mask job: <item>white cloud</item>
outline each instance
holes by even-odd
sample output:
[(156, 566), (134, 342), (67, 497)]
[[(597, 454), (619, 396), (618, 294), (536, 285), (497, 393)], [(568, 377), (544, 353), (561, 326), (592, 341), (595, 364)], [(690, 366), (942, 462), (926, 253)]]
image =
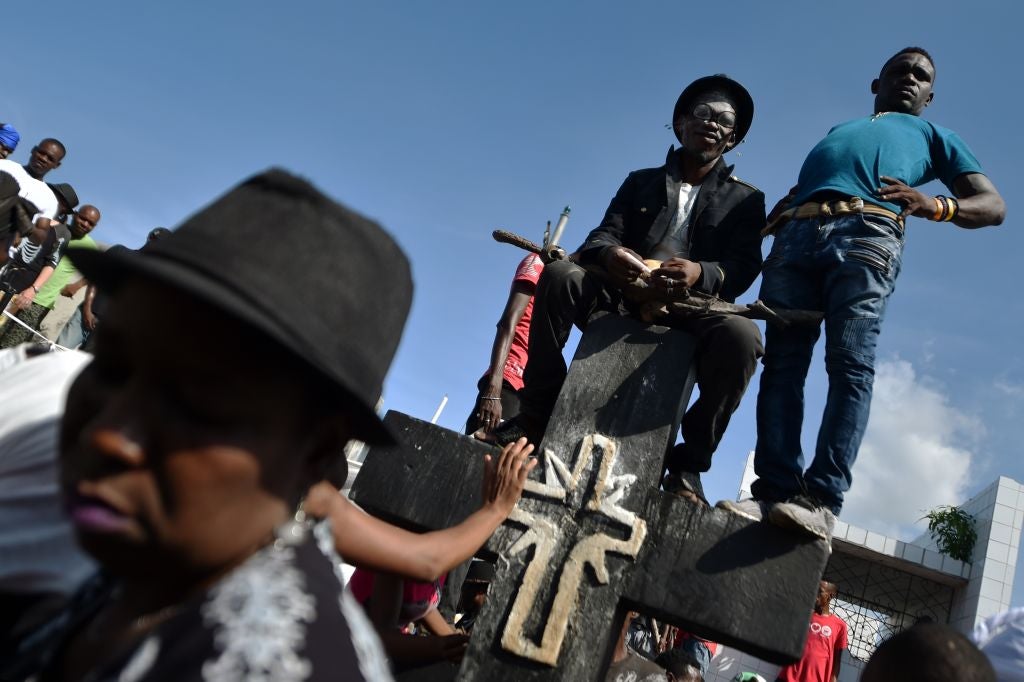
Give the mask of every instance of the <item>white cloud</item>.
[(1024, 397), (1024, 385), (1013, 383), (1004, 379), (997, 379), (993, 385), (998, 391), (1011, 398), (1019, 398)]
[(941, 388), (925, 377), (919, 377), (910, 362), (898, 360), (878, 362), (870, 422), (853, 471), (853, 487), (846, 497), (842, 518), (846, 522), (909, 540), (922, 532), (924, 524), (916, 524), (925, 512), (939, 505), (955, 505), (964, 501), (974, 455), (971, 448), (984, 432), (979, 419), (961, 413), (953, 406)]

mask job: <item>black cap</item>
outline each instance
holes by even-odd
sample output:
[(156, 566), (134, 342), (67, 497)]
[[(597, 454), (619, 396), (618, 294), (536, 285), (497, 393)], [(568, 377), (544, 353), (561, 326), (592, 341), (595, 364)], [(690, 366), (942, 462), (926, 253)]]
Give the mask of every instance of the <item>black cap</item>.
[(183, 291), (261, 331), (351, 397), (362, 413), (354, 422), (361, 428), (355, 436), (369, 443), (394, 443), (375, 410), (386, 374), (398, 346), (411, 303), (412, 283), (408, 261), (393, 239), (374, 222), (331, 200), (308, 182), (276, 168), (250, 178), (186, 220), (170, 234), (147, 245), (145, 252), (73, 250), (68, 255), (85, 276), (101, 288), (114, 289), (130, 275), (151, 278)]
[(754, 107), (753, 101), (748, 91), (738, 82), (723, 74), (717, 74), (697, 79), (691, 83), (682, 91), (675, 105), (672, 119), (673, 129), (679, 139), (679, 133), (674, 123), (683, 115), (692, 109), (694, 100), (701, 94), (711, 91), (719, 91), (731, 96), (733, 103), (737, 110), (737, 118), (734, 147), (742, 141), (748, 132), (752, 122)]
[(77, 207), (80, 202), (77, 194), (72, 186), (66, 183), (47, 183), (51, 190), (61, 203), (67, 207), (69, 211)]

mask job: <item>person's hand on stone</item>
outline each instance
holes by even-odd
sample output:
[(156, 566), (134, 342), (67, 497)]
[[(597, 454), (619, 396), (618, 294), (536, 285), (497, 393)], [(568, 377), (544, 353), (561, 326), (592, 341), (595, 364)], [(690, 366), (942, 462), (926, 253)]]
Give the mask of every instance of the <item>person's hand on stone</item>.
[(528, 443), (525, 437), (504, 447), (496, 462), (490, 455), (485, 456), (485, 469), (483, 495), (485, 505), (493, 506), (506, 516), (510, 513), (520, 498), (529, 474), (537, 464), (537, 459), (530, 456), (534, 449), (533, 445)]

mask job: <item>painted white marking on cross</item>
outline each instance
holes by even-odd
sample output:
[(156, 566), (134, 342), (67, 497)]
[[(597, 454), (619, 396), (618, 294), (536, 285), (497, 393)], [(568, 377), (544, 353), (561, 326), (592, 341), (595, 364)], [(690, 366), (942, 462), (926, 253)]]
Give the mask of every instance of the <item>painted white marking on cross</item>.
[(561, 536), (561, 529), (549, 519), (516, 508), (508, 519), (527, 527), (527, 532), (508, 550), (511, 557), (534, 546), (535, 552), (525, 571), (522, 585), (514, 601), (501, 638), (502, 648), (519, 656), (555, 667), (563, 644), (570, 615), (575, 612), (585, 565), (591, 566), (599, 583), (605, 586), (609, 579), (605, 558), (610, 551), (635, 560), (647, 534), (646, 521), (619, 504), (637, 477), (631, 474), (616, 476), (612, 474), (617, 450), (616, 442), (599, 434), (590, 434), (582, 440), (573, 472), (550, 450), (544, 450), (545, 482), (527, 481), (526, 490), (541, 497), (566, 503), (571, 493), (575, 491), (597, 448), (602, 452), (597, 478), (585, 508), (609, 518), (629, 528), (629, 535), (624, 541), (599, 532), (583, 538), (571, 550), (566, 560), (539, 645), (530, 640), (525, 631), (525, 620), (534, 610), (543, 577), (548, 569)]

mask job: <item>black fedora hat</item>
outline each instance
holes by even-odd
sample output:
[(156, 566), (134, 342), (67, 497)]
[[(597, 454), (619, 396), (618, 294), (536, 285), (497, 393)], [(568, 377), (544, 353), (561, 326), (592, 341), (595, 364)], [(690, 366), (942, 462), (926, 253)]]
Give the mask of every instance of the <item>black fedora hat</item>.
[(67, 183), (47, 183), (49, 187), (56, 197), (67, 207), (69, 211), (75, 209), (79, 203), (79, 198), (73, 187)]
[(681, 117), (692, 110), (693, 102), (699, 95), (711, 91), (721, 92), (730, 96), (737, 111), (737, 121), (735, 131), (735, 141), (731, 148), (739, 144), (745, 137), (752, 123), (754, 108), (753, 100), (748, 91), (738, 82), (723, 74), (716, 74), (697, 79), (688, 85), (679, 96), (674, 107), (672, 122), (673, 128), (678, 140), (679, 134), (676, 123)]
[(142, 252), (125, 249), (107, 251), (73, 250), (72, 260), (85, 276), (100, 287), (114, 290), (129, 277), (149, 278), (179, 289), (260, 331), (351, 397), (361, 413), (356, 436), (370, 443), (394, 442), (375, 410), (384, 379), (398, 345), (411, 303), (412, 283), (408, 261), (393, 239), (377, 224), (330, 199), (306, 181), (276, 168), (248, 179), (189, 218), (168, 236), (149, 243)]

